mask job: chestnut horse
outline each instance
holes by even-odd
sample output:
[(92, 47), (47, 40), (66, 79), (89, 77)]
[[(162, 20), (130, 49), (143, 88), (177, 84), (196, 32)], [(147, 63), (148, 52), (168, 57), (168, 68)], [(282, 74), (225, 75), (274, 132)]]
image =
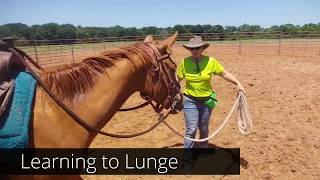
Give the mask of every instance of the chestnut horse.
[[(135, 45), (112, 49), (103, 52), (100, 56), (87, 58), (81, 62), (68, 65), (62, 65), (53, 70), (42, 72), (40, 77), (59, 98), (76, 114), (83, 119), (92, 127), (100, 130), (110, 120), (132, 93), (139, 91), (151, 95), (147, 86), (156, 84), (148, 75), (148, 68), (151, 68), (153, 58), (151, 53), (147, 53), (143, 46)], [(33, 113), (31, 147), (40, 148), (85, 148), (89, 146), (97, 134), (96, 132), (88, 131), (77, 123), (43, 90), (41, 86), (37, 86)], [(177, 32), (175, 34), (161, 41), (154, 41), (152, 36), (147, 36), (144, 42), (150, 44), (155, 47), (162, 55), (168, 53), (177, 38)], [(159, 93), (151, 99), (158, 103), (163, 103), (167, 95), (168, 90), (164, 83), (160, 81), (159, 88)], [(174, 80), (176, 81), (175, 75), (176, 65), (169, 61), (164, 60), (170, 72), (170, 76), (174, 76)], [(182, 98), (178, 101), (181, 105)]]
[[(92, 127), (98, 129), (102, 129), (106, 123), (110, 120), (123, 104), (133, 93), (138, 91), (145, 94), (150, 97), (157, 103), (163, 104), (168, 94), (168, 88), (163, 81), (156, 81), (148, 76), (149, 68), (151, 68), (155, 58), (149, 50), (144, 49), (146, 43), (153, 47), (161, 55), (171, 52), (171, 48), (177, 38), (177, 33), (161, 41), (154, 41), (151, 35), (146, 37), (144, 43), (123, 47), (106, 50), (99, 56), (87, 58), (81, 62), (72, 64), (59, 66), (51, 70), (41, 72), (39, 76), (56, 96), (76, 114), (84, 120)], [(47, 94), (41, 86), (37, 85), (33, 113), (31, 129), (30, 147), (39, 148), (88, 148), (97, 134), (82, 127), (61, 107)], [(55, 179), (59, 177), (62, 179), (77, 179), (81, 176), (13, 176), (12, 179)], [(175, 77), (176, 65), (170, 61), (163, 60), (168, 70), (167, 75), (174, 77), (175, 83), (179, 84)], [(150, 91), (150, 85), (156, 86), (159, 91), (155, 94)], [(179, 99), (178, 103), (181, 108), (182, 99)]]

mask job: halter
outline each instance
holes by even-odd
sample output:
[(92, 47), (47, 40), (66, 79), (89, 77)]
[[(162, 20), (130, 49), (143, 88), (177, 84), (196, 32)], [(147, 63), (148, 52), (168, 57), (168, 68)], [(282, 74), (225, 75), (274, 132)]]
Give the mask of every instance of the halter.
[[(145, 86), (146, 87), (145, 91), (140, 93), (141, 97), (147, 101), (154, 109), (159, 114), (164, 108), (168, 109), (169, 107), (174, 108), (173, 105), (175, 106), (178, 100), (177, 97), (179, 94), (181, 97), (180, 88), (178, 83), (175, 78), (171, 76), (168, 68), (163, 61), (167, 59), (176, 66), (175, 62), (172, 59), (170, 54), (161, 55), (158, 49), (150, 43), (144, 45), (147, 52), (152, 57), (156, 57), (152, 62), (151, 68), (149, 68), (147, 73), (147, 77), (149, 81), (147, 79)], [(167, 89), (167, 95), (163, 102), (155, 105), (152, 102), (152, 100), (159, 96), (160, 92), (161, 82), (163, 82)], [(153, 79), (157, 79), (156, 84), (153, 81)]]
[[(76, 122), (81, 126), (87, 130), (96, 133), (106, 136), (118, 138), (130, 138), (145, 134), (149, 132), (155, 128), (168, 117), (169, 114), (173, 112), (178, 101), (177, 97), (178, 95), (182, 96), (180, 92), (180, 88), (176, 85), (174, 79), (168, 75), (168, 70), (162, 62), (165, 59), (169, 59), (175, 64), (171, 58), (169, 54), (161, 55), (157, 48), (150, 44), (144, 44), (147, 49), (150, 53), (155, 53), (157, 58), (153, 59), (153, 63), (151, 68), (151, 72), (155, 74), (151, 77), (158, 75), (157, 91), (151, 90), (151, 99), (148, 92), (148, 94), (141, 93), (142, 97), (146, 99), (154, 108), (156, 112), (160, 112), (164, 108), (171, 108), (165, 115), (159, 113), (158, 121), (146, 130), (133, 134), (124, 135), (114, 134), (102, 131), (90, 125), (80, 117), (77, 115), (58, 98), (35, 72), (25, 60), (25, 58), (34, 65), (37, 69), (43, 70), (40, 65), (35, 62), (31, 57), (21, 50), (14, 47), (10, 45), (6, 49), (16, 55), (21, 63), (26, 67), (29, 72), (37, 82), (52, 99)], [(163, 107), (160, 107), (160, 103), (154, 106), (152, 102), (152, 98), (156, 97), (159, 93), (159, 90), (161, 79), (163, 80), (168, 89), (168, 94), (166, 98), (163, 103)]]

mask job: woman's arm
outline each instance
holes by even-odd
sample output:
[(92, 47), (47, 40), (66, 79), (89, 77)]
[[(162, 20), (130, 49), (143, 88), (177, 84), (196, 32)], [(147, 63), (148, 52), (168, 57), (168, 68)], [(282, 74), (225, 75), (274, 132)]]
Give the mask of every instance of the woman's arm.
[(244, 88), (240, 82), (240, 81), (235, 78), (232, 73), (231, 73), (226, 70), (223, 70), (225, 71), (221, 74), (219, 75), (222, 77), (230, 82), (231, 82), (236, 85), (237, 85), (239, 91), (243, 91), (241, 92), (245, 93)]

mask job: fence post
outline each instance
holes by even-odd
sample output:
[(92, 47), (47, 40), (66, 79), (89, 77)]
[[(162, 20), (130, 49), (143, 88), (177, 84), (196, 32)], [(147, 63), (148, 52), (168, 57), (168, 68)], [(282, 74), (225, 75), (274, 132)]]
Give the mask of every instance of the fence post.
[(94, 51), (95, 57), (97, 54), (98, 45), (99, 43), (99, 39), (98, 39), (94, 40), (94, 42), (92, 44), (92, 46)]
[(106, 48), (106, 46), (104, 38), (102, 38), (102, 40), (104, 51)]
[(308, 41), (305, 41), (304, 52), (304, 57), (307, 57), (307, 53), (308, 45)]
[(50, 60), (49, 61), (51, 66), (52, 62), (51, 51), (51, 47), (50, 43), (47, 43), (47, 44), (49, 51), (49, 58)]
[(206, 37), (207, 39), (206, 34), (206, 33), (202, 33), (202, 38), (206, 41), (207, 41)]
[(290, 39), (291, 37), (291, 54), (293, 57), (293, 52), (294, 40), (291, 35)]
[(60, 46), (61, 56), (61, 60), (62, 64), (64, 61), (64, 56), (63, 58), (64, 53), (63, 48), (64, 44), (63, 46), (64, 43), (61, 41), (60, 40)]
[(282, 36), (282, 32), (280, 32), (279, 36), (278, 49), (278, 55), (282, 54), (281, 53), (281, 46)]
[(319, 48), (319, 60), (320, 58), (320, 46)]
[(72, 62), (73, 64), (75, 60), (74, 53), (74, 49), (73, 44), (71, 44), (72, 56)]
[(240, 51), (242, 51), (241, 48), (242, 44), (241, 43), (241, 35), (240, 33), (238, 38), (239, 44), (238, 42), (239, 50), (239, 54), (240, 56), (242, 52)]
[(255, 55), (256, 55), (255, 52), (254, 46), (255, 48), (254, 43), (255, 43), (253, 39), (251, 39), (251, 53)]
[(37, 41), (35, 41), (35, 43), (33, 47), (34, 47), (34, 52), (36, 61), (38, 64), (38, 58), (37, 45)]

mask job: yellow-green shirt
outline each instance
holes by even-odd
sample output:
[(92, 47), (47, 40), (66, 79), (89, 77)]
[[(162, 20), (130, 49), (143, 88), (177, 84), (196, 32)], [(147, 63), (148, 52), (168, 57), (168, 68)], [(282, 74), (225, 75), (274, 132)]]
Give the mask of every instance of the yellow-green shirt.
[(207, 56), (203, 56), (201, 60), (199, 61), (198, 66), (199, 64), (199, 68), (197, 71), (197, 65), (192, 59), (192, 57), (188, 57), (182, 60), (179, 65), (177, 69), (177, 75), (179, 79), (186, 79), (186, 86), (184, 90), (184, 93), (191, 96), (198, 97), (205, 97), (210, 96), (212, 92), (211, 81), (212, 74), (219, 74), (223, 73), (224, 69), (222, 65), (215, 58)]

